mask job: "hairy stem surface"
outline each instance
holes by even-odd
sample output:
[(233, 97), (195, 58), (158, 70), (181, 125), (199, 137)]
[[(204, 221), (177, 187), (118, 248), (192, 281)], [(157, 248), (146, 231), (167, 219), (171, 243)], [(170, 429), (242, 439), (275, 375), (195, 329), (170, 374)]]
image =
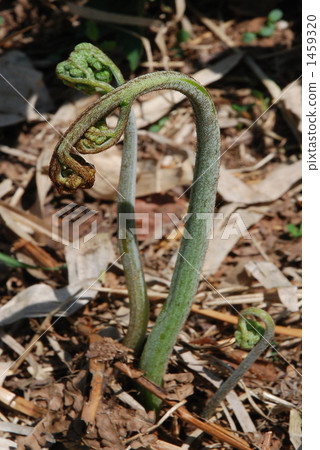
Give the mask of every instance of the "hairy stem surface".
[[(128, 288), (130, 304), (130, 317), (128, 331), (124, 338), (124, 344), (138, 352), (141, 348), (146, 333), (149, 314), (149, 305), (137, 240), (135, 236), (135, 224), (134, 213), (136, 178), (137, 146), (137, 132), (134, 114), (131, 110), (124, 133), (123, 154), (118, 191), (118, 233), (119, 245), (126, 283)], [(114, 89), (109, 82), (114, 78), (118, 86), (125, 82), (121, 72), (111, 59), (98, 48), (89, 43), (82, 43), (77, 45), (67, 60), (59, 63), (56, 70), (58, 77), (62, 79), (64, 83), (88, 94), (95, 92), (102, 94), (108, 93)], [(91, 130), (92, 134), (86, 138), (86, 151), (89, 147), (91, 152), (95, 152), (96, 146), (101, 151), (100, 143), (113, 136), (113, 132), (107, 128), (106, 124), (102, 122), (99, 126)], [(126, 215), (130, 215), (130, 221), (126, 222), (120, 219)]]
[[(103, 143), (101, 150), (113, 145), (121, 135), (126, 125), (132, 103), (138, 96), (160, 89), (174, 89), (186, 95), (191, 102), (195, 116), (197, 135), (197, 151), (193, 183), (190, 196), (189, 215), (179, 252), (167, 300), (153, 328), (142, 353), (140, 366), (152, 381), (161, 384), (173, 346), (190, 310), (193, 299), (197, 289), (200, 273), (207, 248), (213, 218), (219, 167), (220, 135), (215, 108), (210, 96), (205, 89), (190, 77), (176, 72), (159, 72), (141, 76), (117, 88), (91, 105), (69, 129), (65, 139), (60, 141), (53, 157), (50, 169), (50, 175), (58, 188), (72, 190), (78, 187), (91, 187), (94, 181), (94, 175), (83, 158), (75, 154), (74, 145), (80, 153), (92, 153), (87, 147), (83, 136), (88, 129), (116, 108), (120, 106), (120, 119), (109, 141)], [(160, 405), (158, 399), (151, 395), (146, 395), (149, 408), (156, 408)], [(94, 149), (94, 153), (100, 151), (99, 145)]]
[[(238, 367), (225, 382), (221, 385), (216, 393), (209, 401), (203, 411), (202, 416), (207, 419), (213, 416), (215, 410), (233, 388), (234, 388), (245, 373), (268, 346), (274, 334), (275, 325), (270, 315), (264, 311), (258, 308), (251, 307), (244, 310), (239, 318), (239, 330), (242, 334), (241, 340), (242, 340), (244, 348), (248, 349), (248, 343), (251, 338), (248, 334), (247, 326), (248, 324), (247, 317), (255, 316), (262, 320), (266, 327), (263, 336), (257, 329), (257, 333), (260, 334), (260, 339), (258, 342)], [(250, 324), (251, 328), (254, 327)]]
[(123, 341), (124, 344), (138, 352), (140, 350), (146, 335), (149, 316), (149, 304), (137, 239), (135, 233), (135, 221), (134, 214), (136, 179), (137, 151), (137, 136), (135, 118), (132, 110), (125, 130), (124, 139), (123, 152), (118, 192), (118, 234), (119, 246), (122, 256), (122, 261), (130, 302), (130, 316), (128, 329)]

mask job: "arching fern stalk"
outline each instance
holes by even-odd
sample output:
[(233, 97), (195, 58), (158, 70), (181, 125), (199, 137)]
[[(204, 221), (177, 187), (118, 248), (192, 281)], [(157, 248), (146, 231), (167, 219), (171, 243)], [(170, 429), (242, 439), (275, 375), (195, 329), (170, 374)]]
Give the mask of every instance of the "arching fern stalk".
[[(163, 71), (140, 76), (114, 89), (91, 105), (70, 127), (55, 149), (50, 166), (50, 177), (59, 190), (72, 191), (78, 188), (91, 188), (94, 182), (95, 169), (85, 161), (80, 154), (98, 153), (107, 149), (116, 143), (126, 128), (132, 104), (139, 96), (156, 90), (167, 89), (177, 90), (187, 96), (191, 103), (195, 116), (197, 135), (197, 151), (193, 182), (190, 197), (189, 210), (190, 218), (186, 225), (186, 232), (181, 243), (168, 297), (147, 340), (140, 359), (140, 366), (145, 372), (147, 377), (158, 384), (162, 384), (162, 378), (166, 370), (169, 358), (178, 335), (189, 313), (196, 290), (207, 247), (214, 209), (218, 177), (220, 149), (220, 135), (215, 108), (210, 96), (204, 88), (189, 76), (175, 72)], [(108, 130), (104, 118), (117, 108), (121, 108), (118, 123), (114, 130)], [(146, 397), (147, 407), (155, 408), (159, 407), (159, 400), (151, 395)], [(129, 166), (128, 171), (135, 172), (135, 166)], [(82, 66), (89, 63), (81, 61)], [(81, 85), (82, 77), (78, 80)], [(138, 327), (140, 324), (131, 324)]]
[[(134, 218), (127, 221), (118, 220), (118, 240), (124, 272), (130, 300), (130, 318), (128, 330), (123, 343), (137, 352), (141, 349), (146, 333), (149, 315), (149, 305), (146, 288), (138, 246), (134, 232), (135, 226)], [(70, 55), (67, 61), (61, 62), (57, 67), (57, 74), (66, 84), (89, 94), (96, 92), (102, 94), (110, 92), (114, 88), (109, 84), (114, 77), (117, 85), (124, 84), (124, 79), (118, 67), (100, 50), (89, 43), (83, 43), (76, 46), (74, 51)], [(118, 217), (122, 214), (134, 215), (135, 191), (136, 181), (137, 147), (137, 134), (134, 114), (131, 110), (128, 118), (124, 134), (123, 153), (118, 191)], [(85, 145), (94, 153), (96, 147), (112, 138), (113, 132), (108, 130), (103, 119), (88, 131)], [(88, 172), (93, 172), (93, 167)], [(75, 175), (70, 172), (70, 176)]]

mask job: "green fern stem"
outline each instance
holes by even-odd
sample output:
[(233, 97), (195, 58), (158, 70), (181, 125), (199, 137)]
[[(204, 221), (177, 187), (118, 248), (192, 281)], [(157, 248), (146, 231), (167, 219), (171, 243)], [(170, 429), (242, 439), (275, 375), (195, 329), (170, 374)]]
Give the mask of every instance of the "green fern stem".
[[(229, 393), (237, 384), (243, 376), (261, 354), (268, 346), (274, 334), (275, 325), (270, 315), (262, 309), (252, 307), (244, 310), (240, 313), (238, 325), (238, 330), (236, 333), (236, 339), (240, 346), (242, 348), (246, 350), (253, 348), (250, 352), (238, 367), (220, 387), (213, 397), (209, 401), (203, 411), (202, 416), (207, 419), (213, 416), (216, 409)], [(265, 323), (265, 330), (263, 334), (259, 325), (248, 319), (251, 315), (257, 317)]]
[[(146, 334), (149, 315), (149, 304), (140, 255), (135, 234), (134, 206), (135, 200), (136, 174), (137, 150), (137, 131), (133, 110), (129, 115), (124, 134), (122, 163), (118, 191), (118, 241), (130, 302), (130, 317), (128, 329), (123, 341), (125, 345), (139, 352)], [(125, 82), (120, 70), (109, 57), (96, 47), (89, 43), (82, 43), (77, 45), (67, 60), (58, 64), (56, 71), (59, 78), (66, 84), (88, 94), (96, 93), (105, 94), (115, 89), (109, 83), (114, 78), (118, 86)], [(113, 131), (107, 128), (105, 121), (101, 121), (100, 125), (95, 124), (87, 133), (85, 147), (94, 153), (98, 145), (101, 152), (101, 143), (107, 142), (109, 147)], [(130, 222), (123, 223), (119, 218), (124, 214), (132, 215)], [(123, 109), (119, 113), (123, 115)]]
[[(93, 153), (101, 151), (112, 145), (119, 139), (125, 128), (133, 101), (141, 95), (160, 89), (173, 89), (185, 94), (191, 102), (195, 117), (197, 136), (197, 151), (193, 183), (190, 196), (189, 211), (190, 217), (186, 225), (186, 231), (182, 240), (174, 272), (168, 297), (149, 336), (141, 357), (140, 366), (145, 372), (147, 377), (156, 383), (161, 385), (171, 352), (180, 331), (189, 313), (199, 280), (199, 276), (205, 256), (208, 243), (208, 234), (212, 224), (212, 215), (214, 211), (219, 168), (220, 144), (220, 136), (215, 108), (210, 96), (205, 89), (189, 76), (174, 72), (164, 71), (141, 76), (128, 82), (103, 96), (87, 109), (69, 129), (64, 138), (58, 143), (50, 165), (50, 176), (58, 189), (71, 191), (79, 187), (85, 188), (92, 187), (94, 180), (94, 171), (78, 153), (92, 153), (87, 145), (86, 138), (83, 138), (87, 130), (115, 109), (120, 107), (120, 119), (112, 135), (104, 142), (95, 147)], [(159, 407), (159, 400), (152, 395), (146, 395), (147, 407), (154, 408)]]

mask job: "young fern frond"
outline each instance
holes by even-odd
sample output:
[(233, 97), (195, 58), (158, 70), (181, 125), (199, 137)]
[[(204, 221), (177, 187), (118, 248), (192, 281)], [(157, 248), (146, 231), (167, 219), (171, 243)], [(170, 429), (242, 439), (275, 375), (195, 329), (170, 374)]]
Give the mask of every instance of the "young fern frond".
[[(123, 341), (124, 344), (138, 352), (145, 338), (149, 315), (149, 304), (142, 266), (136, 238), (134, 233), (135, 227), (134, 213), (136, 178), (137, 148), (137, 132), (134, 114), (132, 110), (128, 117), (124, 134), (123, 153), (118, 191), (118, 217), (125, 214), (131, 214), (131, 221), (118, 220), (118, 240), (124, 272), (130, 300), (130, 317), (128, 329)], [(114, 77), (117, 85), (124, 84), (124, 79), (118, 67), (100, 50), (88, 42), (77, 45), (67, 60), (57, 64), (57, 75), (66, 84), (74, 87), (88, 94), (96, 93), (105, 94), (115, 89), (109, 84)], [(92, 133), (86, 132), (86, 153), (96, 153), (97, 148), (101, 151), (101, 143), (110, 141), (114, 133), (107, 129), (105, 121), (101, 121), (98, 127), (94, 126), (95, 133), (92, 132), (93, 127), (89, 128)], [(90, 168), (90, 175), (94, 168)]]
[[(153, 91), (164, 89), (172, 89), (183, 93), (190, 101), (194, 111), (197, 135), (197, 154), (188, 212), (190, 217), (186, 225), (186, 232), (181, 243), (168, 297), (147, 340), (140, 359), (140, 365), (148, 378), (160, 385), (167, 366), (170, 355), (179, 333), (189, 313), (195, 295), (212, 225), (212, 215), (214, 211), (219, 168), (220, 148), (220, 135), (215, 107), (208, 92), (191, 77), (177, 72), (164, 71), (144, 75), (129, 81), (104, 95), (92, 105), (70, 126), (65, 135), (59, 142), (54, 152), (50, 166), (50, 177), (59, 190), (72, 191), (80, 187), (89, 188), (94, 184), (94, 170), (79, 154), (97, 153), (110, 147), (117, 142), (127, 125), (132, 104), (137, 97)], [(117, 108), (120, 108), (119, 120), (115, 129), (98, 142), (90, 142), (91, 137), (99, 134), (94, 125)], [(147, 407), (155, 409), (159, 406), (159, 400), (151, 394), (145, 394), (145, 400)], [(135, 166), (129, 162), (126, 169), (135, 178)], [(126, 253), (134, 251), (134, 238), (131, 246)], [(139, 320), (134, 326), (141, 327)]]
[[(237, 368), (230, 376), (219, 388), (213, 397), (209, 401), (203, 411), (202, 417), (208, 419), (213, 416), (214, 413), (219, 404), (223, 401), (229, 392), (234, 388), (245, 373), (268, 346), (274, 334), (275, 325), (270, 315), (259, 308), (252, 307), (244, 310), (240, 313), (238, 325), (238, 331), (236, 331), (236, 340), (238, 344), (242, 349), (247, 350), (252, 349), (250, 352)], [(266, 328), (263, 333), (261, 325), (249, 319), (250, 316), (256, 316), (264, 322)]]

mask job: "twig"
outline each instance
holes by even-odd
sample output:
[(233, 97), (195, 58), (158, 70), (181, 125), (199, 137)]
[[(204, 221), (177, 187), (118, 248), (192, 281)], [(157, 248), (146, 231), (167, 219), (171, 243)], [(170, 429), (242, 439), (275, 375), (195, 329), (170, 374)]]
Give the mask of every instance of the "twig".
[(172, 415), (175, 411), (186, 403), (186, 400), (184, 399), (170, 408), (161, 418), (156, 424), (150, 427), (147, 431), (143, 433), (139, 433), (124, 441), (125, 442), (122, 443), (127, 444), (139, 438), (152, 432), (162, 425), (168, 418), (172, 416)]
[[(238, 324), (238, 318), (232, 315), (223, 313), (209, 309), (200, 309), (197, 305), (193, 305), (191, 309), (192, 312), (203, 315), (208, 317), (227, 322), (233, 324)], [(283, 326), (275, 326), (275, 333), (290, 336), (302, 338), (302, 329), (285, 327)]]
[[(95, 419), (99, 404), (102, 395), (103, 381), (103, 377), (105, 369), (105, 363), (95, 358), (90, 358), (89, 367), (90, 373), (92, 374), (91, 385), (90, 393), (88, 402), (84, 406), (82, 411), (81, 418), (87, 425), (87, 434), (94, 430)], [(103, 342), (103, 339), (100, 335), (94, 334), (89, 336), (90, 345), (99, 342)]]
[[(178, 415), (182, 420), (195, 426), (208, 434), (221, 441), (228, 443), (237, 449), (243, 450), (247, 450), (251, 448), (248, 443), (231, 432), (218, 425), (206, 422), (202, 419), (199, 419), (193, 416), (184, 406), (180, 406), (176, 411)], [(144, 376), (142, 371), (130, 367), (120, 362), (116, 362), (115, 367), (119, 370), (124, 373), (136, 382), (155, 395), (171, 407), (176, 405), (176, 402), (169, 400), (166, 392), (161, 388)]]
[(87, 7), (79, 6), (71, 2), (67, 3), (71, 13), (75, 14), (82, 17), (100, 22), (109, 23), (114, 23), (122, 25), (141, 26), (150, 27), (154, 27), (158, 29), (162, 24), (160, 20), (128, 15), (113, 13)]
[(265, 434), (263, 442), (261, 449), (262, 450), (269, 450), (271, 447), (272, 432), (270, 431)]
[(239, 384), (244, 390), (248, 400), (252, 407), (256, 412), (267, 420), (273, 422), (271, 423), (276, 423), (277, 421), (277, 420), (267, 416), (256, 403), (251, 395), (250, 391), (247, 387), (245, 383), (242, 381), (240, 381)]
[(7, 43), (6, 42), (11, 40), (20, 35), (25, 33), (30, 30), (36, 27), (35, 23), (34, 25), (29, 25), (20, 30), (16, 31), (0, 40), (0, 46), (6, 47), (3, 44)]
[[(165, 66), (171, 69), (176, 68), (180, 68), (184, 66), (186, 64), (182, 61), (168, 61), (165, 65), (163, 61), (153, 61), (152, 64), (153, 67), (156, 68), (164, 68)], [(140, 64), (141, 67), (146, 67), (151, 70), (151, 63), (149, 61), (146, 61), (141, 63)]]
[[(123, 296), (128, 296), (129, 292), (128, 293), (128, 289), (107, 288), (103, 287), (90, 287), (90, 289), (95, 290), (100, 292), (104, 292)], [(168, 295), (167, 293), (163, 293), (149, 290), (148, 289), (147, 294), (150, 300), (157, 300), (166, 299)]]
[(17, 395), (2, 387), (0, 387), (0, 403), (4, 404), (14, 410), (35, 418), (40, 418), (46, 414), (47, 410), (36, 405), (30, 401), (27, 400), (22, 397), (18, 396)]
[[(232, 169), (229, 170), (229, 173), (237, 173), (252, 172), (257, 170), (261, 168), (271, 160), (275, 157), (275, 153), (269, 153), (269, 154), (264, 157), (264, 158), (254, 165), (249, 167), (244, 167), (240, 168)], [(274, 132), (273, 134), (273, 139), (276, 139), (276, 135), (277, 136)], [(251, 123), (251, 121), (247, 121), (250, 123)]]
[(24, 253), (28, 256), (34, 259), (38, 266), (55, 268), (59, 265), (57, 261), (47, 252), (41, 247), (35, 243), (29, 242), (22, 238), (17, 239), (12, 246), (12, 251), (15, 252), (20, 251)]

